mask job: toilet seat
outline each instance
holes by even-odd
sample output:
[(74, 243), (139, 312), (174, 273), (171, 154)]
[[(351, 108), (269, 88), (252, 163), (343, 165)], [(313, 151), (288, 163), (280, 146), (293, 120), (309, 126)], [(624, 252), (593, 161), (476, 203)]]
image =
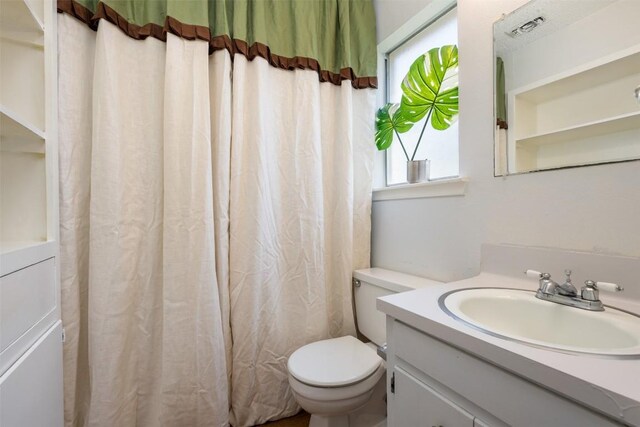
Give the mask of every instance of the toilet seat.
[(288, 361), (288, 369), (290, 374), (301, 383), (316, 387), (332, 388), (348, 386), (363, 381), (375, 373), (382, 364), (382, 360), (373, 349), (352, 336), (346, 336), (338, 338), (330, 339), (311, 343), (300, 348), (291, 355)]

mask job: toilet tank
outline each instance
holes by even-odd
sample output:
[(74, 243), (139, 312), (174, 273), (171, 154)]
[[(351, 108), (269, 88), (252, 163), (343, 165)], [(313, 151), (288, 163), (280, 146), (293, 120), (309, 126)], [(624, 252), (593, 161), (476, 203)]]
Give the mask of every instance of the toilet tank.
[(386, 344), (386, 319), (384, 314), (376, 309), (376, 299), (391, 294), (442, 284), (441, 282), (384, 269), (378, 268), (372, 268), (353, 271), (354, 285), (354, 298), (357, 326), (360, 333), (379, 346)]

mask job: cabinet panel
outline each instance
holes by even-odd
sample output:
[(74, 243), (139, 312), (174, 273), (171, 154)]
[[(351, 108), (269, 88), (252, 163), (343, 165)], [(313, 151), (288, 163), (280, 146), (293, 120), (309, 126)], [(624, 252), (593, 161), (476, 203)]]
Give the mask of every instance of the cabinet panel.
[(61, 322), (59, 321), (28, 350), (4, 375), (0, 376), (0, 426), (5, 427), (62, 427), (63, 423), (62, 360)]
[(389, 425), (400, 427), (431, 426), (438, 427), (461, 427), (466, 426), (473, 427), (473, 416), (400, 368), (395, 368), (395, 393), (392, 397), (395, 407), (393, 418), (389, 420)]
[(57, 306), (54, 259), (52, 258), (0, 278), (0, 375), (30, 347), (55, 321), (58, 316), (56, 310)]
[(506, 371), (446, 344), (399, 322), (394, 322), (392, 331), (394, 348), (390, 348), (395, 365), (401, 365), (405, 362), (416, 368), (427, 377), (455, 392), (460, 398), (472, 403), (477, 407), (508, 424), (521, 427), (557, 426), (570, 427), (597, 426), (614, 426), (618, 424), (580, 405), (574, 403), (557, 394), (540, 387)]

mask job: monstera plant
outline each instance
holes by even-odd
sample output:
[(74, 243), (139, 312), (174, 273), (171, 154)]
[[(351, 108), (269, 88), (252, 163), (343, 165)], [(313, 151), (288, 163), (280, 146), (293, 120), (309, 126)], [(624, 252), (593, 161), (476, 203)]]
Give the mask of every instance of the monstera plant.
[[(434, 48), (417, 58), (411, 66), (401, 85), (403, 95), (400, 103), (389, 103), (377, 111), (375, 143), (379, 150), (387, 150), (392, 144), (396, 136), (409, 163), (414, 162), (417, 151), (427, 126), (429, 122), (433, 128), (440, 131), (448, 129), (457, 118), (458, 112), (458, 50), (456, 45), (446, 45), (438, 48)], [(425, 120), (411, 156), (407, 153), (407, 148), (400, 135), (408, 131), (421, 120)]]

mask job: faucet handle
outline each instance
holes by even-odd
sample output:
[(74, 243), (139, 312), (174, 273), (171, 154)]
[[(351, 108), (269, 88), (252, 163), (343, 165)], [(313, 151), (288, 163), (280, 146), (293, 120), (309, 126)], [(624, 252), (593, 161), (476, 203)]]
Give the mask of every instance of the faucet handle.
[(582, 299), (590, 301), (599, 301), (599, 291), (595, 282), (591, 280), (586, 280), (581, 290), (581, 295)]
[(601, 282), (599, 281), (595, 283), (595, 284), (598, 289), (606, 290), (612, 292), (619, 292), (624, 290), (624, 288), (618, 284), (606, 282)]
[(586, 300), (593, 301), (599, 301), (599, 289), (615, 292), (624, 290), (624, 288), (618, 285), (613, 283), (603, 282), (595, 282), (591, 280), (587, 280), (581, 290), (581, 297)]
[(527, 270), (523, 273), (529, 277), (533, 277), (533, 278), (549, 280), (551, 276), (549, 273), (544, 273), (534, 270)]

